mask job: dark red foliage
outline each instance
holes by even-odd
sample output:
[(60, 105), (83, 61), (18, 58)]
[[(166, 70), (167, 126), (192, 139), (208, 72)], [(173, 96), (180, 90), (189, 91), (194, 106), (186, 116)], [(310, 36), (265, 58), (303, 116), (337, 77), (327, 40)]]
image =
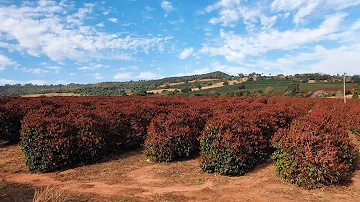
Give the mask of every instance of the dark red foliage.
[(342, 180), (346, 179), (351, 173), (354, 167), (355, 151), (349, 140), (348, 132), (344, 123), (340, 115), (331, 111), (332, 106), (325, 106), (321, 109), (316, 107), (311, 113), (299, 118), (292, 123), (290, 128), (281, 129), (277, 132), (272, 141), (274, 146), (277, 150), (273, 155), (273, 159), (276, 160), (276, 172), (287, 181), (307, 188), (315, 188), (322, 185), (328, 185), (338, 183)]
[(159, 162), (167, 162), (182, 158), (193, 156), (198, 154), (199, 148), (199, 143), (197, 139), (203, 129), (205, 122), (203, 118), (198, 113), (185, 108), (177, 108), (170, 112), (158, 114), (151, 122), (145, 143), (146, 155), (153, 160)]
[[(317, 117), (316, 125), (318, 134), (331, 134), (325, 136), (324, 143), (318, 140), (319, 147), (327, 151), (327, 147), (333, 143), (326, 143), (328, 137), (338, 143), (349, 147), (345, 130), (351, 130), (360, 137), (360, 106), (358, 100), (351, 100), (345, 106), (340, 100), (326, 99), (227, 97), (214, 96), (210, 97), (106, 97), (65, 97), (43, 98), (20, 98), (4, 97), (0, 98), (0, 138), (16, 142), (19, 138), (19, 130), (22, 122), (22, 143), (30, 170), (42, 172), (61, 169), (70, 165), (95, 161), (110, 152), (120, 151), (137, 148), (145, 144), (146, 152), (150, 157), (157, 161), (170, 161), (189, 156), (196, 155), (200, 149), (198, 140), (200, 132), (205, 128), (200, 139), (202, 143), (202, 150), (203, 169), (210, 172), (219, 172), (232, 175), (244, 173), (269, 156), (275, 149), (280, 150), (284, 148), (301, 151), (301, 145), (283, 146), (289, 137), (294, 142), (298, 141), (296, 134), (289, 127), (295, 125), (294, 119), (302, 120), (301, 117), (308, 117), (311, 123), (311, 116)], [(335, 135), (322, 128), (330, 126), (331, 130), (340, 131), (339, 139), (332, 139)], [(314, 136), (312, 132), (305, 131), (306, 136), (305, 140), (313, 141)], [(333, 173), (341, 168), (347, 170), (343, 167), (334, 166)], [(346, 154), (339, 161), (346, 161)], [(295, 168), (303, 171), (305, 167)], [(274, 132), (280, 130), (274, 138)]]
[(225, 175), (241, 175), (245, 173), (256, 165), (262, 162), (268, 157), (272, 150), (270, 139), (278, 127), (276, 124), (275, 114), (265, 107), (267, 104), (257, 105), (254, 111), (253, 106), (244, 107), (241, 111), (226, 113), (216, 116), (209, 121), (200, 139), (201, 145), (201, 168), (207, 172), (216, 172)]
[(3, 140), (8, 141), (11, 143), (18, 142), (20, 137), (21, 121), (26, 112), (26, 109), (25, 109), (21, 106), (16, 98), (8, 98), (6, 102), (3, 100), (0, 105), (0, 140)]
[(32, 172), (44, 172), (57, 170), (76, 163), (85, 163), (95, 161), (106, 152), (106, 145), (105, 136), (107, 133), (107, 128), (102, 119), (98, 116), (80, 105), (73, 107), (65, 105), (59, 107), (49, 106), (45, 106), (35, 110), (31, 110), (24, 118), (21, 134), (23, 150), (25, 154), (26, 162)]

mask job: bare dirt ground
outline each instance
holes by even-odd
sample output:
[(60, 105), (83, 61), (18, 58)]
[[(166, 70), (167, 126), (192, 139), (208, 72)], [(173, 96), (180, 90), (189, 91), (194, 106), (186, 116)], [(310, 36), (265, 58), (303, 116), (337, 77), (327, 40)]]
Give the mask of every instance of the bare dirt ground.
[(163, 93), (161, 92), (165, 90), (168, 91), (173, 91), (177, 90), (181, 91), (181, 89), (174, 88), (170, 88), (168, 89), (164, 89), (150, 90), (146, 92), (149, 93), (160, 94)]
[(0, 147), (0, 201), (29, 201), (30, 196), (34, 191), (34, 187), (53, 186), (63, 189), (71, 196), (69, 201), (223, 201), (311, 201), (359, 201), (360, 193), (360, 170), (356, 171), (351, 181), (344, 185), (326, 187), (322, 189), (312, 190), (305, 190), (284, 182), (276, 175), (274, 165), (270, 162), (258, 166), (252, 171), (244, 176), (234, 177), (229, 177), (206, 173), (199, 168), (199, 159), (197, 158), (191, 160), (159, 164), (147, 162), (142, 150), (133, 151), (120, 155), (112, 155), (95, 164), (78, 167), (59, 172), (40, 174), (32, 174), (27, 170), (20, 147), (15, 145)]
[[(197, 91), (207, 89), (218, 88), (224, 86), (223, 83), (224, 82), (217, 82), (210, 86), (203, 86), (201, 89), (197, 88), (192, 88), (192, 91)], [(151, 93), (160, 94), (163, 90), (172, 91), (178, 90), (181, 91), (181, 89), (174, 88), (171, 88), (167, 89), (162, 89), (150, 90), (146, 92)], [(232, 80), (228, 81), (229, 85), (235, 85), (239, 83), (245, 82), (248, 79), (241, 79), (240, 81), (236, 80)], [(178, 82), (180, 83), (175, 83), (165, 84), (158, 87), (159, 88), (165, 87), (167, 85), (172, 86), (186, 83), (184, 82)], [(197, 80), (200, 81), (219, 81), (219, 79), (203, 79), (201, 80)], [(193, 83), (198, 81), (196, 80), (191, 80), (193, 81), (189, 81), (189, 83)]]

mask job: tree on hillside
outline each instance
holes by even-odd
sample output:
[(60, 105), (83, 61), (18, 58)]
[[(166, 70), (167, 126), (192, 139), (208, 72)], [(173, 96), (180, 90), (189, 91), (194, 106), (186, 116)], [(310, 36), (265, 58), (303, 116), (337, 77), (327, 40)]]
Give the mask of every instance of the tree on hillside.
[(142, 90), (143, 91), (136, 91), (132, 94), (135, 96), (145, 96), (149, 94), (147, 92)]
[(275, 89), (273, 87), (269, 86), (267, 87), (266, 87), (264, 92), (267, 96), (271, 96), (275, 91)]
[(191, 92), (192, 91), (190, 87), (186, 87), (180, 90), (182, 91), (180, 92), (184, 93)]
[(203, 88), (202, 87), (200, 83), (198, 82), (196, 82), (194, 86), (199, 89)]
[(238, 84), (237, 88), (238, 86), (238, 89), (245, 89), (246, 88), (244, 83), (239, 83), (241, 84)]
[(352, 98), (353, 99), (358, 99), (359, 97), (358, 93), (356, 92), (354, 92)]
[(290, 83), (287, 88), (287, 92), (292, 94), (296, 94), (299, 90), (299, 83), (292, 82), (294, 83)]
[(351, 82), (356, 83), (360, 83), (360, 75), (355, 75), (351, 77)]

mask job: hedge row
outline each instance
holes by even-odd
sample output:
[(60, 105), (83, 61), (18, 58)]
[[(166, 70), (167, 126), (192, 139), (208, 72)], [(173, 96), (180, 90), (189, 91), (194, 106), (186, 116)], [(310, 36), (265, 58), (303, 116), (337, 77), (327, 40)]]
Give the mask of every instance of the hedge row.
[[(336, 183), (345, 178), (352, 172), (354, 153), (346, 131), (359, 129), (359, 103), (355, 100), (348, 103), (345, 108), (342, 102), (323, 99), (273, 98), (188, 97), (82, 97), (80, 98), (0, 98), (0, 139), (17, 141), (21, 132), (21, 142), (26, 158), (26, 162), (32, 172), (45, 172), (63, 169), (76, 164), (94, 162), (106, 154), (145, 146), (145, 155), (157, 162), (177, 160), (198, 155), (200, 151), (201, 167), (205, 172), (215, 172), (226, 175), (242, 175), (269, 157), (273, 153), (279, 175), (288, 181), (309, 188)], [(311, 153), (305, 145), (311, 145)], [(330, 162), (328, 168), (324, 165)]]
[(67, 106), (56, 107), (52, 106), (47, 106), (36, 110), (32, 110), (24, 117), (21, 133), (21, 143), (25, 156), (27, 165), (32, 172), (45, 172), (59, 170), (76, 163), (88, 163), (96, 160), (104, 154), (106, 150), (106, 138), (108, 128), (106, 126), (103, 119), (95, 114), (91, 113), (87, 110), (83, 109), (79, 106), (75, 112), (70, 110)]
[(315, 188), (324, 185), (336, 184), (349, 177), (354, 168), (355, 151), (349, 140), (348, 133), (344, 126), (338, 123), (327, 113), (311, 113), (298, 119), (292, 123), (290, 128), (281, 129), (277, 132), (272, 141), (276, 150), (272, 156), (275, 161), (276, 171), (283, 179), (299, 186), (307, 188)]
[(174, 110), (167, 114), (165, 113), (159, 114), (152, 120), (148, 130), (147, 137), (144, 145), (146, 150), (145, 154), (153, 160), (157, 162), (167, 162), (182, 158), (193, 156), (198, 154), (199, 150), (199, 143), (197, 139), (205, 125), (205, 120), (195, 112), (188, 109), (184, 109), (180, 110)]
[(26, 110), (21, 107), (16, 101), (10, 103), (9, 100), (5, 103), (3, 99), (2, 105), (0, 102), (0, 140), (3, 140), (8, 141), (11, 143), (18, 142), (20, 137), (21, 121), (21, 120), (24, 116), (26, 112)]
[(290, 106), (284, 108), (276, 102), (269, 103), (266, 99), (254, 100), (253, 104), (240, 106), (237, 111), (229, 111), (224, 113), (220, 113), (208, 121), (200, 141), (201, 143), (201, 168), (207, 172), (215, 172), (226, 175), (243, 175), (257, 165), (263, 162), (272, 153), (273, 149), (270, 141), (275, 132), (280, 128), (286, 127), (291, 124), (292, 119), (303, 114), (304, 108), (294, 108)]

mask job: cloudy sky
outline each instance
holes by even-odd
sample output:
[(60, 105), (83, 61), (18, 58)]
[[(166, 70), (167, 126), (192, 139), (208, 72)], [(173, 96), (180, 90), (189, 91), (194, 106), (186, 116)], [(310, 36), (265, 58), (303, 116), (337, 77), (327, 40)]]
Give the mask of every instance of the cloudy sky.
[(108, 81), (120, 81), (137, 80), (206, 73), (217, 70), (232, 74), (256, 72), (267, 74), (316, 72), (334, 74), (346, 72), (350, 74), (360, 74), (360, 0), (261, 0), (257, 1), (247, 0), (141, 0), (81, 1), (62, 0), (58, 1), (46, 0), (34, 1), (12, 0), (0, 0), (0, 85), (17, 83), (54, 84), (74, 82), (79, 83), (90, 83)]

